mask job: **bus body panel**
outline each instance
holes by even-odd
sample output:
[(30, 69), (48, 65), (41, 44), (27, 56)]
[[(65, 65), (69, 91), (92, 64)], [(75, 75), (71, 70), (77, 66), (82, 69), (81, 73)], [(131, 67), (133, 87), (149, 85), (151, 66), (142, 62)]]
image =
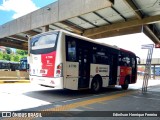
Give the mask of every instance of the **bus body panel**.
[(41, 55), (42, 69), (41, 68), (40, 73), (43, 75), (41, 76), (49, 77), (53, 77), (54, 75), (55, 67), (55, 63), (56, 51), (46, 54), (43, 54)]
[(78, 79), (79, 75), (79, 63), (77, 62), (68, 62), (67, 60), (66, 65), (66, 77), (77, 77)]
[(39, 77), (43, 76), (44, 77), (54, 77), (55, 61), (56, 53), (55, 51), (47, 54), (44, 54), (40, 55), (42, 54), (32, 55), (31, 61), (33, 62), (30, 62), (31, 67), (30, 68), (30, 75), (36, 76)]
[(72, 90), (78, 90), (78, 79), (79, 78), (75, 77), (70, 78), (72, 77), (67, 77), (66, 80), (65, 87), (64, 88)]
[(40, 71), (38, 70), (40, 70), (42, 65), (41, 60), (41, 55), (39, 54), (37, 55), (31, 55), (30, 60), (30, 75), (35, 76), (41, 76), (40, 73)]
[(66, 88), (74, 90), (78, 90), (78, 85), (79, 71), (79, 63), (77, 62), (66, 62), (66, 76), (64, 88)]
[(100, 75), (102, 78), (102, 85), (103, 87), (107, 87), (109, 84), (109, 74), (110, 66), (109, 65), (97, 64), (91, 64), (90, 67), (90, 81), (89, 88), (91, 88), (91, 84), (93, 79), (96, 75)]
[[(120, 76), (119, 85), (123, 85), (125, 80), (126, 76), (130, 76), (131, 78), (131, 74), (132, 70), (131, 72), (131, 67), (121, 66), (120, 69)], [(130, 82), (130, 81), (129, 80), (129, 82)]]
[(62, 86), (63, 82), (63, 77), (54, 78), (56, 77), (52, 78), (48, 77), (44, 77), (30, 76), (30, 79), (31, 83), (42, 85), (50, 87), (56, 87), (58, 89), (63, 89), (63, 84)]

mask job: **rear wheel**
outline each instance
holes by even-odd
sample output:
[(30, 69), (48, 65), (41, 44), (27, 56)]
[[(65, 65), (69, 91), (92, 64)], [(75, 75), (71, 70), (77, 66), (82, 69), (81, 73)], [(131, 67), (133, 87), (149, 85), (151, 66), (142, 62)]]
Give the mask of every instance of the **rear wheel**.
[(128, 79), (126, 79), (123, 86), (122, 84), (121, 87), (123, 90), (127, 90), (129, 85)]
[(95, 77), (92, 81), (91, 85), (91, 89), (92, 93), (97, 93), (101, 90), (102, 86), (102, 83), (100, 78), (99, 77)]

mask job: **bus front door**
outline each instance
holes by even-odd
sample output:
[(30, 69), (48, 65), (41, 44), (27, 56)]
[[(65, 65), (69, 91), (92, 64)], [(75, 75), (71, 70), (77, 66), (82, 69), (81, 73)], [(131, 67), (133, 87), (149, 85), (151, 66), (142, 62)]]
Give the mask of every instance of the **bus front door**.
[(109, 84), (112, 85), (116, 85), (117, 79), (117, 74), (118, 70), (117, 72), (118, 64), (118, 58), (117, 54), (112, 54), (111, 59), (111, 64), (110, 75), (110, 79)]
[(89, 54), (89, 50), (85, 47), (81, 48), (78, 49), (78, 54), (79, 68), (79, 75), (78, 88), (88, 88), (89, 86), (90, 71), (90, 62), (89, 57), (90, 59)]

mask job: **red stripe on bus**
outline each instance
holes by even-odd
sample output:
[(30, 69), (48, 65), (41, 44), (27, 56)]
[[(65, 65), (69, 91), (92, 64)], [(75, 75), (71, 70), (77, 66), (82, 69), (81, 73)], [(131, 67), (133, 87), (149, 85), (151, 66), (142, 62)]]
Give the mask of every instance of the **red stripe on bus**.
[(127, 75), (131, 75), (132, 70), (131, 67), (123, 66), (121, 66), (120, 69), (120, 79), (119, 84), (122, 85), (124, 84), (125, 78)]
[(55, 50), (54, 52), (53, 52), (46, 54), (42, 54), (41, 56), (42, 66), (42, 70), (47, 70), (47, 74), (45, 73), (46, 74), (42, 74), (42, 76), (49, 77), (54, 77), (55, 64), (56, 52)]

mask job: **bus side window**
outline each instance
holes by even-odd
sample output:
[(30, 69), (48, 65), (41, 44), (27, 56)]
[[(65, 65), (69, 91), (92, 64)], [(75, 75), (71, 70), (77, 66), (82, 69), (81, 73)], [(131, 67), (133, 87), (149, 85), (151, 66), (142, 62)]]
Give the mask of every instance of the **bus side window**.
[(76, 42), (74, 41), (68, 41), (68, 46), (67, 44), (68, 48), (68, 57), (67, 55), (68, 61), (76, 61)]

